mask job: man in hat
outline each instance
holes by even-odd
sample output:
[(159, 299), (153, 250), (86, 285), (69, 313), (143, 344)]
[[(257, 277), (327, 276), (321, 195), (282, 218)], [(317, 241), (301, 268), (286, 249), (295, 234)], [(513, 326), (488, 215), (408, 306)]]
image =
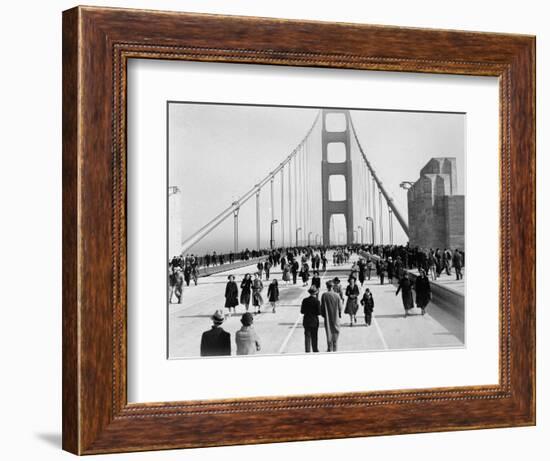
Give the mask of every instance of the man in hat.
[(320, 313), (321, 306), (317, 296), (318, 292), (317, 286), (313, 285), (308, 289), (309, 296), (303, 299), (301, 306), (301, 314), (303, 314), (303, 323), (305, 339), (305, 352), (308, 353), (312, 350), (315, 352), (319, 352), (318, 347), (318, 333), (319, 321), (318, 317)]
[(210, 330), (204, 332), (201, 339), (200, 354), (202, 356), (224, 356), (231, 355), (231, 348), (230, 333), (226, 332), (221, 326), (225, 318), (222, 310), (216, 310), (211, 318), (213, 322), (213, 324)]
[(341, 297), (333, 291), (334, 282), (330, 280), (326, 282), (327, 292), (324, 293), (321, 298), (321, 314), (324, 318), (325, 327), (327, 338), (328, 352), (337, 352), (337, 344), (340, 328), (340, 322), (342, 307)]

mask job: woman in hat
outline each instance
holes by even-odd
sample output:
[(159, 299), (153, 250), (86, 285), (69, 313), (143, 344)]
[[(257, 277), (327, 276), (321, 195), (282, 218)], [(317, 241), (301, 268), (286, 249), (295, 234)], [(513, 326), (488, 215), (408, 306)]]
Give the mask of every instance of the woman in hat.
[(356, 279), (352, 277), (349, 281), (349, 284), (346, 289), (347, 303), (346, 301), (345, 313), (350, 316), (350, 326), (353, 326), (353, 323), (356, 323), (356, 314), (358, 310), (358, 305), (359, 289), (356, 283)]
[(252, 286), (251, 274), (247, 273), (241, 283), (241, 288), (240, 303), (245, 305), (246, 311), (248, 311), (250, 305), (251, 293), (251, 284)]
[(240, 330), (236, 332), (236, 337), (237, 355), (252, 355), (261, 350), (261, 346), (258, 335), (252, 325), (253, 323), (253, 317), (251, 313), (247, 312), (242, 315), (241, 320), (242, 326)]
[(279, 299), (279, 292), (278, 283), (276, 279), (273, 279), (268, 288), (268, 294), (267, 292), (268, 299), (271, 304), (272, 308), (272, 312), (275, 313), (276, 311), (276, 305)]
[(238, 288), (235, 279), (234, 275), (228, 275), (228, 281), (226, 285), (225, 296), (225, 308), (227, 308), (230, 316), (232, 312), (236, 312), (236, 307), (239, 303), (238, 294)]

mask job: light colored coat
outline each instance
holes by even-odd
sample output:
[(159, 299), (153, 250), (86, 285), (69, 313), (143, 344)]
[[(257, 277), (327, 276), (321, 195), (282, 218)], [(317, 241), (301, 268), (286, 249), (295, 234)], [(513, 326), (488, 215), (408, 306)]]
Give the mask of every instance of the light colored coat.
[(325, 328), (331, 332), (339, 332), (340, 328), (340, 321), (342, 306), (341, 298), (338, 294), (332, 291), (323, 293), (321, 300), (321, 314), (325, 320)]
[(254, 354), (261, 349), (260, 341), (253, 327), (251, 326), (242, 326), (240, 330), (236, 332), (237, 355), (250, 355)]

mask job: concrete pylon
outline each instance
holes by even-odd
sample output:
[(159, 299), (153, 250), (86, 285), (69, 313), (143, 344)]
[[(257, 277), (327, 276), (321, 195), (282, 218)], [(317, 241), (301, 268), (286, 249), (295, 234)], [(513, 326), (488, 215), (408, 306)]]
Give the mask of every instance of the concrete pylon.
[[(323, 241), (324, 245), (330, 245), (330, 220), (333, 215), (340, 214), (344, 216), (346, 224), (346, 241), (349, 245), (353, 240), (353, 232), (354, 228), (353, 217), (352, 171), (350, 132), (351, 127), (349, 111), (336, 109), (322, 109), (322, 201), (323, 223)], [(329, 178), (333, 175), (340, 175), (344, 176), (346, 185), (346, 199), (337, 201), (329, 199)], [(343, 143), (345, 148), (345, 161), (336, 163), (328, 161), (328, 145), (331, 143)], [(342, 131), (327, 131), (327, 116), (338, 114), (345, 119), (345, 129)]]

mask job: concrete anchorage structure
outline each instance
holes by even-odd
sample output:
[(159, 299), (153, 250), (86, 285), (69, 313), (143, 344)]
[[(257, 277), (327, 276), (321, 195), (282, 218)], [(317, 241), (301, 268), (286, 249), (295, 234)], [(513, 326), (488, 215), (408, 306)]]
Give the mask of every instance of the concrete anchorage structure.
[[(322, 200), (323, 232), (323, 245), (329, 245), (337, 242), (330, 242), (330, 230), (331, 218), (335, 215), (343, 215), (346, 223), (346, 243), (352, 243), (354, 230), (353, 215), (352, 173), (350, 128), (349, 110), (323, 109), (322, 114)], [(342, 200), (332, 200), (330, 193), (330, 176), (343, 176), (345, 183), (346, 197)], [(338, 161), (331, 161), (328, 154), (332, 143), (339, 144), (340, 150), (345, 150), (345, 155)], [(326, 123), (330, 118), (334, 118), (334, 123)], [(330, 125), (338, 125), (337, 129), (332, 129)]]
[(465, 196), (457, 194), (457, 180), (456, 159), (451, 157), (442, 157), (440, 158), (433, 158), (420, 170), (420, 177), (411, 187), (408, 191), (408, 212), (410, 245), (425, 248), (448, 248), (464, 250), (465, 214)]

